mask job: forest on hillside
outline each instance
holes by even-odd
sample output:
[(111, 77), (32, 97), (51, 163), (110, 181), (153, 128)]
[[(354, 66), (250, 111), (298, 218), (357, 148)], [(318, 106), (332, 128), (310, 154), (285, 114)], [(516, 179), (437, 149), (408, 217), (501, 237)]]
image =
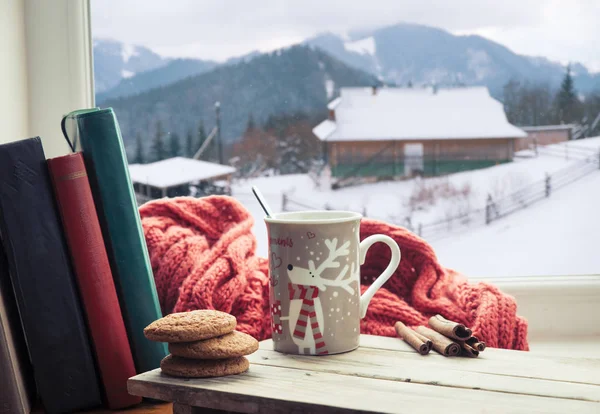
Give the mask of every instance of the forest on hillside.
[[(257, 121), (249, 109), (246, 125), (239, 139), (223, 143), (223, 162), (236, 167), (238, 176), (245, 177), (269, 174), (307, 173), (314, 167), (321, 165), (322, 145), (312, 132), (312, 128), (327, 117), (324, 105), (321, 110), (286, 112), (271, 115), (263, 122)], [(511, 80), (504, 87), (503, 102), (508, 121), (518, 126), (532, 126), (566, 124), (574, 124), (573, 137), (578, 138), (600, 135), (600, 91), (593, 92), (582, 98), (575, 86), (568, 67), (559, 89), (554, 90), (547, 85)], [(166, 131), (161, 120), (157, 120), (153, 126), (149, 125), (148, 129), (153, 130), (150, 145), (146, 145), (140, 133), (136, 133), (135, 146), (129, 157), (130, 163), (143, 163), (152, 162), (176, 156), (193, 157), (211, 133), (206, 130), (203, 120), (199, 121), (197, 127), (182, 134)], [(219, 163), (217, 136), (208, 144), (200, 159)]]
[(563, 124), (576, 124), (575, 138), (600, 135), (600, 90), (596, 90), (583, 95), (579, 93), (574, 82), (570, 68), (568, 67), (559, 89), (553, 89), (546, 83), (539, 83), (511, 80), (503, 87), (503, 102), (507, 118), (512, 124), (519, 126), (537, 126)]

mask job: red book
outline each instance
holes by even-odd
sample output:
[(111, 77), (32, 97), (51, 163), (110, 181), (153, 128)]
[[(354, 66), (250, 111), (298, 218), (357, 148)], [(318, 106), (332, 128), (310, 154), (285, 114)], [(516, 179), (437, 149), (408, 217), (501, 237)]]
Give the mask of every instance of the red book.
[(130, 395), (127, 390), (127, 380), (136, 374), (134, 363), (100, 226), (82, 154), (80, 152), (47, 160), (56, 200), (59, 209), (65, 236), (71, 255), (71, 259), (96, 356), (108, 407), (112, 409), (124, 408), (141, 402), (141, 397)]

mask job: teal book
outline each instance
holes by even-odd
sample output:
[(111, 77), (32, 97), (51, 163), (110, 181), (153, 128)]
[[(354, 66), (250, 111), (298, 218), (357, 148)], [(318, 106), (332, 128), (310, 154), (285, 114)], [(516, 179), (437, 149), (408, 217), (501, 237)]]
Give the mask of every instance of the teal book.
[(75, 111), (65, 116), (63, 120), (74, 119), (76, 126), (76, 137), (82, 151), (109, 258), (116, 286), (137, 372), (145, 372), (159, 367), (161, 359), (167, 355), (166, 344), (147, 340), (143, 333), (145, 327), (162, 316), (146, 243), (136, 200), (129, 174), (127, 159), (118, 121), (112, 108), (102, 109), (92, 109)]

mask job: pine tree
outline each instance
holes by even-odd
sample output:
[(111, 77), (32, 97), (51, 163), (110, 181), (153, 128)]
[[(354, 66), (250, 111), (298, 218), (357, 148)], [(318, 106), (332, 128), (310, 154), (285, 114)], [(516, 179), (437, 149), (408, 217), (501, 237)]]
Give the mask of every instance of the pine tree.
[(137, 132), (135, 140), (136, 144), (133, 162), (135, 164), (143, 164), (144, 162), (144, 152), (143, 145), (141, 137), (141, 133)]
[(300, 112), (292, 114), (275, 115), (268, 118), (264, 127), (267, 132), (276, 138), (276, 149), (274, 163), (274, 167), (280, 174), (307, 173), (311, 163), (318, 155), (320, 148), (320, 142), (318, 142), (312, 133), (312, 126), (307, 115)]
[(510, 79), (503, 87), (503, 103), (505, 112), (507, 119), (510, 123), (518, 125), (522, 125), (521, 120), (521, 116), (519, 105), (520, 104), (522, 87), (519, 81), (514, 79)]
[(154, 161), (159, 161), (165, 159), (167, 155), (165, 148), (163, 139), (164, 137), (164, 132), (161, 121), (159, 120), (156, 125), (156, 131), (154, 139), (152, 143), (152, 154)]
[(197, 149), (195, 149), (194, 144), (193, 134), (192, 131), (188, 131), (186, 138), (185, 149), (185, 156), (189, 158), (193, 158)]
[(302, 153), (302, 140), (300, 136), (296, 134), (290, 134), (279, 138), (277, 142), (277, 157), (276, 162), (280, 174), (307, 173), (307, 162)]
[(169, 146), (169, 153), (170, 157), (176, 157), (180, 156), (181, 149), (181, 145), (179, 137), (177, 133), (172, 133), (171, 135), (170, 133)]
[(595, 91), (587, 94), (584, 103), (584, 114), (588, 122), (584, 123), (584, 127), (587, 126), (583, 134), (584, 137), (591, 137), (600, 135), (600, 90)]
[(556, 98), (556, 103), (557, 117), (560, 123), (567, 123), (579, 121), (580, 109), (580, 103), (577, 97), (573, 79), (571, 73), (570, 64), (566, 70), (565, 76), (562, 81), (561, 86)]

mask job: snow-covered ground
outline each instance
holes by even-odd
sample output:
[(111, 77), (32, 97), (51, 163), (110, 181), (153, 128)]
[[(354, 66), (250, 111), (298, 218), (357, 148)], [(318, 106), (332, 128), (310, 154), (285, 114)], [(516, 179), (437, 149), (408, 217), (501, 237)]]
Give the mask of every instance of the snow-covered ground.
[(570, 141), (557, 145), (570, 147), (577, 148), (596, 149), (596, 150), (600, 149), (600, 136), (596, 137)]
[(505, 218), (448, 238), (431, 242), (442, 265), (453, 268), (469, 276), (476, 277), (586, 274), (600, 274), (600, 170), (599, 170), (554, 193), (551, 197)]
[[(283, 191), (287, 193), (290, 199), (290, 206), (295, 209), (301, 208), (296, 202), (319, 209), (327, 205), (334, 209), (364, 212), (370, 217), (401, 223), (409, 216), (414, 224), (432, 222), (445, 219), (449, 215), (455, 216), (464, 208), (484, 208), (488, 192), (498, 198), (532, 182), (543, 180), (546, 172), (551, 173), (567, 166), (572, 162), (553, 156), (541, 156), (533, 159), (518, 159), (512, 163), (485, 169), (465, 172), (423, 180), (410, 180), (367, 184), (349, 187), (334, 191), (318, 189), (308, 175), (291, 175), (272, 177), (261, 177), (248, 182), (241, 182), (234, 186), (235, 195), (250, 194), (250, 185), (256, 185), (275, 199), (273, 201), (280, 208)], [(429, 204), (427, 199), (411, 203), (411, 195), (419, 199), (419, 189), (424, 186), (438, 192), (439, 196), (433, 205)]]
[[(473, 227), (448, 237), (430, 240), (442, 264), (474, 277), (600, 273), (600, 254), (596, 253), (600, 238), (600, 170), (553, 193), (550, 198), (490, 224)], [(508, 164), (436, 178), (367, 184), (334, 191), (318, 189), (308, 175), (292, 175), (268, 177), (239, 181), (233, 185), (233, 195), (250, 210), (256, 221), (254, 229), (258, 242), (258, 254), (267, 255), (266, 228), (263, 220), (264, 214), (251, 192), (251, 185), (259, 186), (273, 210), (281, 211), (283, 192), (289, 195), (289, 207), (295, 209), (329, 208), (365, 212), (367, 216), (404, 225), (408, 216), (414, 225), (425, 224), (459, 214), (466, 210), (484, 208), (488, 193), (496, 199), (531, 183), (543, 180), (546, 173), (552, 173), (580, 161), (571, 157), (542, 153), (537, 157), (522, 157)], [(554, 152), (566, 145), (600, 150), (600, 137), (551, 146)]]

